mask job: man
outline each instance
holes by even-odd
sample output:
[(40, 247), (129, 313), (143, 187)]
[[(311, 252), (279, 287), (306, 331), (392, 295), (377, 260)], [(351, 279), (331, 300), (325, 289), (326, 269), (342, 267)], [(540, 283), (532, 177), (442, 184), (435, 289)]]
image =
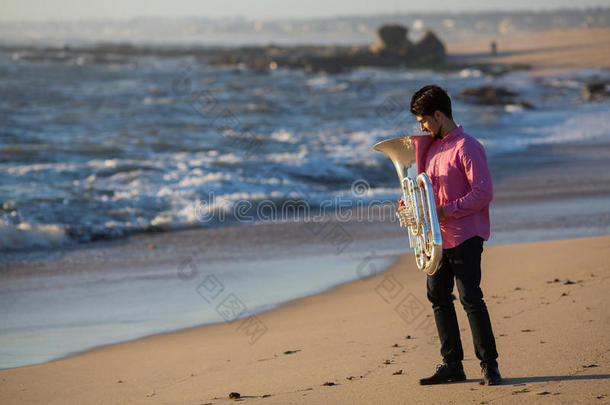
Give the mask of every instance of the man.
[(480, 263), (484, 240), (488, 239), (490, 234), (489, 207), (493, 195), (491, 179), (483, 146), (475, 139), (464, 132), (463, 128), (455, 123), (452, 116), (451, 101), (447, 93), (437, 85), (428, 85), (417, 91), (411, 99), (410, 110), (419, 123), (422, 130), (431, 135), (432, 139), (425, 138), (418, 145), (418, 171), (424, 170), (432, 182), (443, 241), (443, 259), (440, 267), (434, 275), (427, 277), (427, 296), (432, 304), (441, 347), (443, 362), (431, 377), (421, 379), (419, 384), (426, 385), (466, 380), (462, 364), (463, 352), (452, 294), (455, 279), (461, 303), (467, 314), (474, 342), (475, 352), (482, 368), (483, 383), (490, 385), (502, 384), (496, 360), (498, 356), (489, 316), (480, 286), (481, 274)]

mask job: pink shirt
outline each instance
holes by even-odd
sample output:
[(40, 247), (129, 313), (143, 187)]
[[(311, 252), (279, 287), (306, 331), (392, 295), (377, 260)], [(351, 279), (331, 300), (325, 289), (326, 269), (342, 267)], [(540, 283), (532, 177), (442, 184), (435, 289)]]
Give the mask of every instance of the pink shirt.
[(486, 240), (490, 237), (489, 205), (493, 197), (493, 188), (484, 148), (477, 140), (464, 132), (460, 124), (456, 129), (449, 133), (442, 139), (436, 140), (429, 136), (418, 137), (416, 144), (417, 152), (417, 167), (418, 173), (424, 171), (429, 177), (433, 186), (435, 201), (437, 205), (441, 205), (446, 219), (439, 221), (443, 242), (443, 248), (448, 249), (457, 246), (471, 237), (479, 236)]

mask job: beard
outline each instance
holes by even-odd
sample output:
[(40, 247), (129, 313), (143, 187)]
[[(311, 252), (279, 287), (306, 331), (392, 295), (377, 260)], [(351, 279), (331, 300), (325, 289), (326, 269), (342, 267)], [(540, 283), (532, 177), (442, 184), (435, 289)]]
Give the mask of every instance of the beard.
[(429, 124), (427, 127), (423, 128), (424, 133), (425, 132), (435, 140), (443, 139), (442, 138), (442, 125), (438, 120), (434, 119), (434, 124), (433, 128), (436, 127), (435, 129), (430, 128)]
[(432, 137), (436, 140), (438, 140), (442, 139), (441, 135), (442, 131), (442, 125), (439, 125), (438, 129), (436, 131), (432, 132), (431, 133)]

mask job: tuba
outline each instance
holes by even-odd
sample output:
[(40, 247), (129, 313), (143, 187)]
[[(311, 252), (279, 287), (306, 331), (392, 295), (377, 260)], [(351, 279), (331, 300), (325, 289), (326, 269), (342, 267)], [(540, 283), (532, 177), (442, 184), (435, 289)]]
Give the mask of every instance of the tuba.
[(409, 237), (410, 247), (414, 249), (417, 267), (429, 275), (433, 275), (440, 267), (442, 256), (442, 239), (431, 182), (425, 172), (416, 176), (416, 151), (412, 135), (383, 141), (373, 145), (375, 150), (385, 152), (393, 162), (401, 185), (405, 207), (396, 214), (402, 227), (406, 227)]

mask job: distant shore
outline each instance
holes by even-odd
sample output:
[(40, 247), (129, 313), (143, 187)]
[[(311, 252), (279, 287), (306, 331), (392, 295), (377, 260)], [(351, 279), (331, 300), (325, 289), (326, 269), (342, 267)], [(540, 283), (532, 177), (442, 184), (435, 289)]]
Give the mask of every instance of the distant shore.
[[(56, 47), (50, 46), (24, 46), (0, 45), (0, 51), (11, 52), (15, 58), (33, 61), (69, 62), (74, 59), (78, 63), (128, 63), (131, 57), (143, 56), (176, 57), (193, 56), (202, 62), (220, 66), (225, 65), (246, 66), (254, 70), (262, 72), (279, 67), (302, 68), (312, 72), (340, 73), (359, 66), (373, 66), (418, 69), (452, 70), (469, 66), (501, 73), (515, 70), (528, 69), (539, 75), (565, 73), (578, 69), (610, 69), (610, 28), (572, 28), (563, 30), (558, 29), (535, 32), (487, 35), (467, 40), (438, 37), (445, 46), (447, 55), (443, 60), (436, 57), (415, 58), (371, 53), (368, 45), (279, 45), (275, 44), (239, 46), (167, 45), (135, 45), (127, 43), (100, 43), (88, 45)], [(491, 42), (496, 44), (497, 55), (492, 55)]]
[[(533, 33), (489, 36), (469, 41), (452, 42), (448, 37), (446, 44), (450, 58), (463, 63), (479, 63), (505, 65), (526, 65), (531, 67), (534, 73), (542, 75), (549, 74), (565, 73), (577, 69), (610, 69), (610, 28), (551, 30)], [(491, 41), (497, 42), (497, 56), (491, 56)]]

